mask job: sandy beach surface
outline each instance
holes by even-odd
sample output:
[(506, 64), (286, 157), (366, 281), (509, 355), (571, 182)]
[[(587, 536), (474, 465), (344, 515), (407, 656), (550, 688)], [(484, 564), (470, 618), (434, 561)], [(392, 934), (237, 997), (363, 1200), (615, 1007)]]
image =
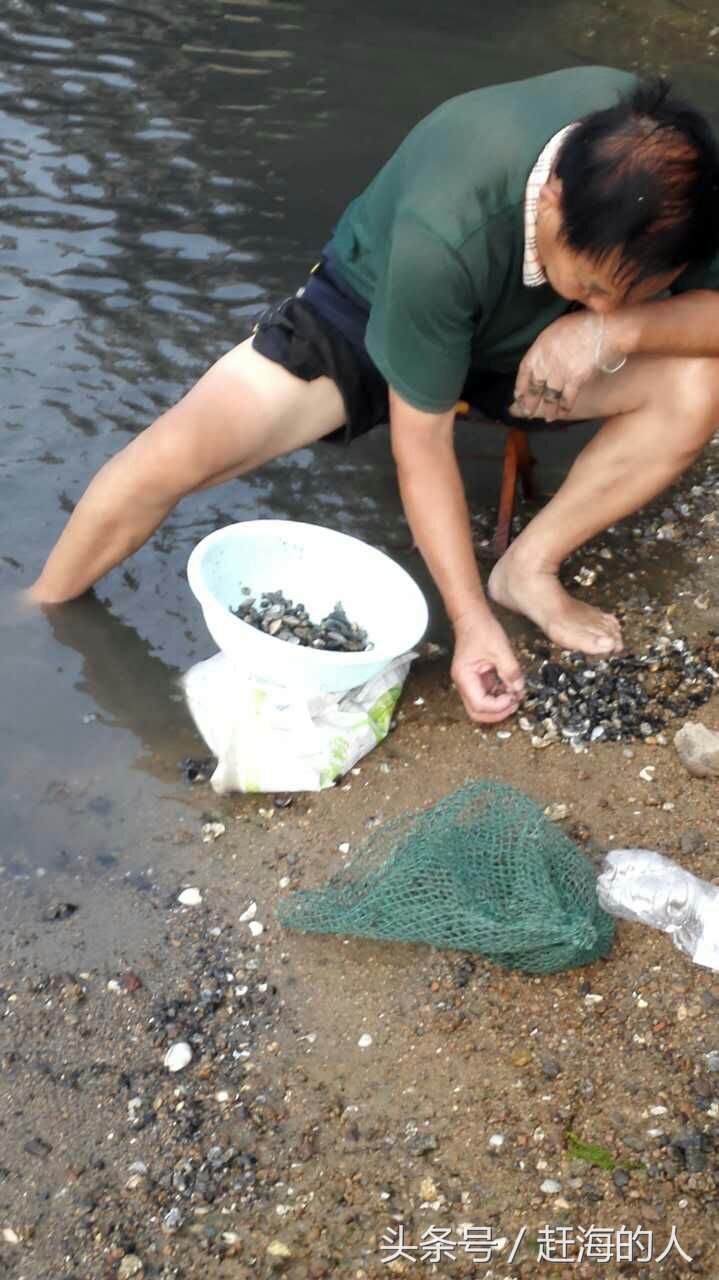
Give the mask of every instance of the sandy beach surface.
[[(610, 956), (587, 967), (538, 978), (503, 970), (475, 955), (405, 944), (292, 933), (277, 924), (276, 903), (295, 888), (315, 887), (356, 854), (367, 834), (392, 817), (432, 804), (473, 778), (511, 783), (545, 806), (566, 806), (561, 826), (597, 867), (608, 847), (658, 848), (707, 880), (716, 879), (716, 780), (690, 778), (673, 748), (674, 720), (662, 743), (595, 743), (579, 754), (563, 743), (537, 750), (515, 720), (487, 731), (466, 721), (441, 656), (414, 664), (390, 736), (335, 788), (281, 805), (272, 796), (216, 797), (203, 775), (188, 787), (186, 814), (154, 836), (144, 877), (110, 872), (106, 884), (45, 905), (43, 919), (34, 900), (0, 952), (2, 1127), (0, 1158), (0, 1275), (17, 1280), (286, 1276), (303, 1277), (409, 1275), (560, 1276), (716, 1275), (719, 1266), (714, 1228), (719, 1180), (719, 990), (714, 972), (694, 966), (661, 932), (620, 922)], [(628, 649), (637, 653), (660, 634), (700, 644), (716, 626), (718, 596), (714, 542), (714, 450), (679, 488), (567, 565), (568, 584), (584, 569), (612, 564), (611, 579), (577, 590), (612, 607), (624, 600)], [(191, 1062), (175, 1073), (164, 1066), (166, 1051), (176, 1043), (190, 1044)], [(719, 730), (717, 696), (689, 717)], [(536, 660), (538, 637), (525, 631), (518, 639), (526, 665)], [(200, 903), (182, 906), (177, 897), (185, 888), (199, 889)], [(226, 828), (213, 842), (202, 841), (208, 820)], [(95, 918), (105, 936), (88, 945)], [(108, 921), (105, 895), (116, 904)]]

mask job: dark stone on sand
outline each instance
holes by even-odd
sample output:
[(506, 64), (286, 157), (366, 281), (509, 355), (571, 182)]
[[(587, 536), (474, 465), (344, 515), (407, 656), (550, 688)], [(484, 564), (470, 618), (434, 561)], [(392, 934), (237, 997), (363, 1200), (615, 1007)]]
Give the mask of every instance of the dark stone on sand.
[(546, 1079), (555, 1079), (561, 1074), (561, 1066), (556, 1060), (549, 1058), (542, 1059), (542, 1072)]
[(438, 1145), (437, 1139), (431, 1134), (417, 1133), (412, 1135), (407, 1139), (406, 1144), (408, 1152), (412, 1155), (419, 1156), (427, 1154), (437, 1149)]
[(697, 829), (689, 829), (681, 833), (679, 842), (681, 854), (691, 854), (700, 852), (705, 848), (706, 842), (705, 838), (702, 832)]
[(214, 757), (200, 759), (188, 757), (183, 759), (179, 764), (185, 781), (191, 784), (208, 782), (218, 764)]
[(460, 988), (466, 987), (476, 968), (475, 962), (468, 957), (460, 962), (454, 975), (454, 983), (455, 987)]
[(288, 808), (293, 804), (294, 796), (292, 793), (277, 793), (272, 796), (274, 806), (277, 808)]
[(55, 900), (48, 905), (44, 914), (44, 919), (48, 921), (54, 921), (67, 919), (71, 916), (79, 909), (77, 904)]
[(646, 1149), (646, 1143), (644, 1139), (630, 1135), (624, 1135), (622, 1139), (624, 1145), (631, 1150), (641, 1153)]
[(714, 1140), (710, 1135), (688, 1128), (671, 1138), (669, 1146), (670, 1151), (674, 1158), (684, 1165), (688, 1173), (697, 1173), (702, 1171), (707, 1167), (709, 1154), (714, 1148)]
[(23, 1150), (30, 1155), (41, 1157), (47, 1156), (52, 1150), (52, 1145), (41, 1137), (36, 1136), (24, 1144)]

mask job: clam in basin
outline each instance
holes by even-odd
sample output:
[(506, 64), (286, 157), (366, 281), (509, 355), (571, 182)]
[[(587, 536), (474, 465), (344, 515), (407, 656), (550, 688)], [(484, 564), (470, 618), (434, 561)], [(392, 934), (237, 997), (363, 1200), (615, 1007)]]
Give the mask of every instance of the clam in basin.
[[(411, 650), (423, 637), (429, 620), (426, 599), (412, 577), (386, 554), (351, 536), (310, 523), (276, 520), (258, 520), (233, 524), (208, 535), (194, 548), (188, 560), (187, 573), (190, 588), (200, 604), (208, 630), (220, 649), (243, 674), (259, 681), (303, 691), (307, 696), (342, 692), (363, 685), (397, 657)], [(360, 652), (335, 652), (290, 644), (253, 627), (230, 612), (244, 601), (243, 587), (255, 596), (278, 590), (296, 603), (303, 603), (311, 618), (319, 622), (341, 601), (348, 617), (366, 631), (372, 647)]]

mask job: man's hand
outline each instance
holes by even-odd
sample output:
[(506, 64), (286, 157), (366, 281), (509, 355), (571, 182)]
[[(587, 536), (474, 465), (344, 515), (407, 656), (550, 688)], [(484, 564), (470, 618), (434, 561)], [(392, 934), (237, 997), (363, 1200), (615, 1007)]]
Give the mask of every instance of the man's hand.
[(562, 316), (543, 331), (526, 354), (519, 367), (511, 412), (518, 417), (538, 417), (549, 421), (566, 418), (573, 408), (580, 389), (596, 372), (597, 348), (601, 343), (602, 329), (600, 317), (589, 311), (583, 311)]
[(516, 712), (524, 690), (522, 673), (503, 629), (486, 606), (482, 605), (454, 620), (456, 641), (451, 675), (469, 717), (478, 723), (495, 724)]

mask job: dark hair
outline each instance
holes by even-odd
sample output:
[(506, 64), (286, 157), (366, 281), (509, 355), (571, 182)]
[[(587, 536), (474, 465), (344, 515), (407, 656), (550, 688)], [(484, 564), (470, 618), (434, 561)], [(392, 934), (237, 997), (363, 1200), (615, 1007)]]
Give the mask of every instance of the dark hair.
[(611, 107), (585, 116), (566, 138), (553, 170), (562, 182), (561, 208), (563, 241), (572, 249), (601, 261), (620, 249), (617, 276), (627, 287), (670, 270), (709, 259), (719, 250), (719, 145), (705, 116), (671, 93), (668, 81), (661, 78), (640, 84)]

